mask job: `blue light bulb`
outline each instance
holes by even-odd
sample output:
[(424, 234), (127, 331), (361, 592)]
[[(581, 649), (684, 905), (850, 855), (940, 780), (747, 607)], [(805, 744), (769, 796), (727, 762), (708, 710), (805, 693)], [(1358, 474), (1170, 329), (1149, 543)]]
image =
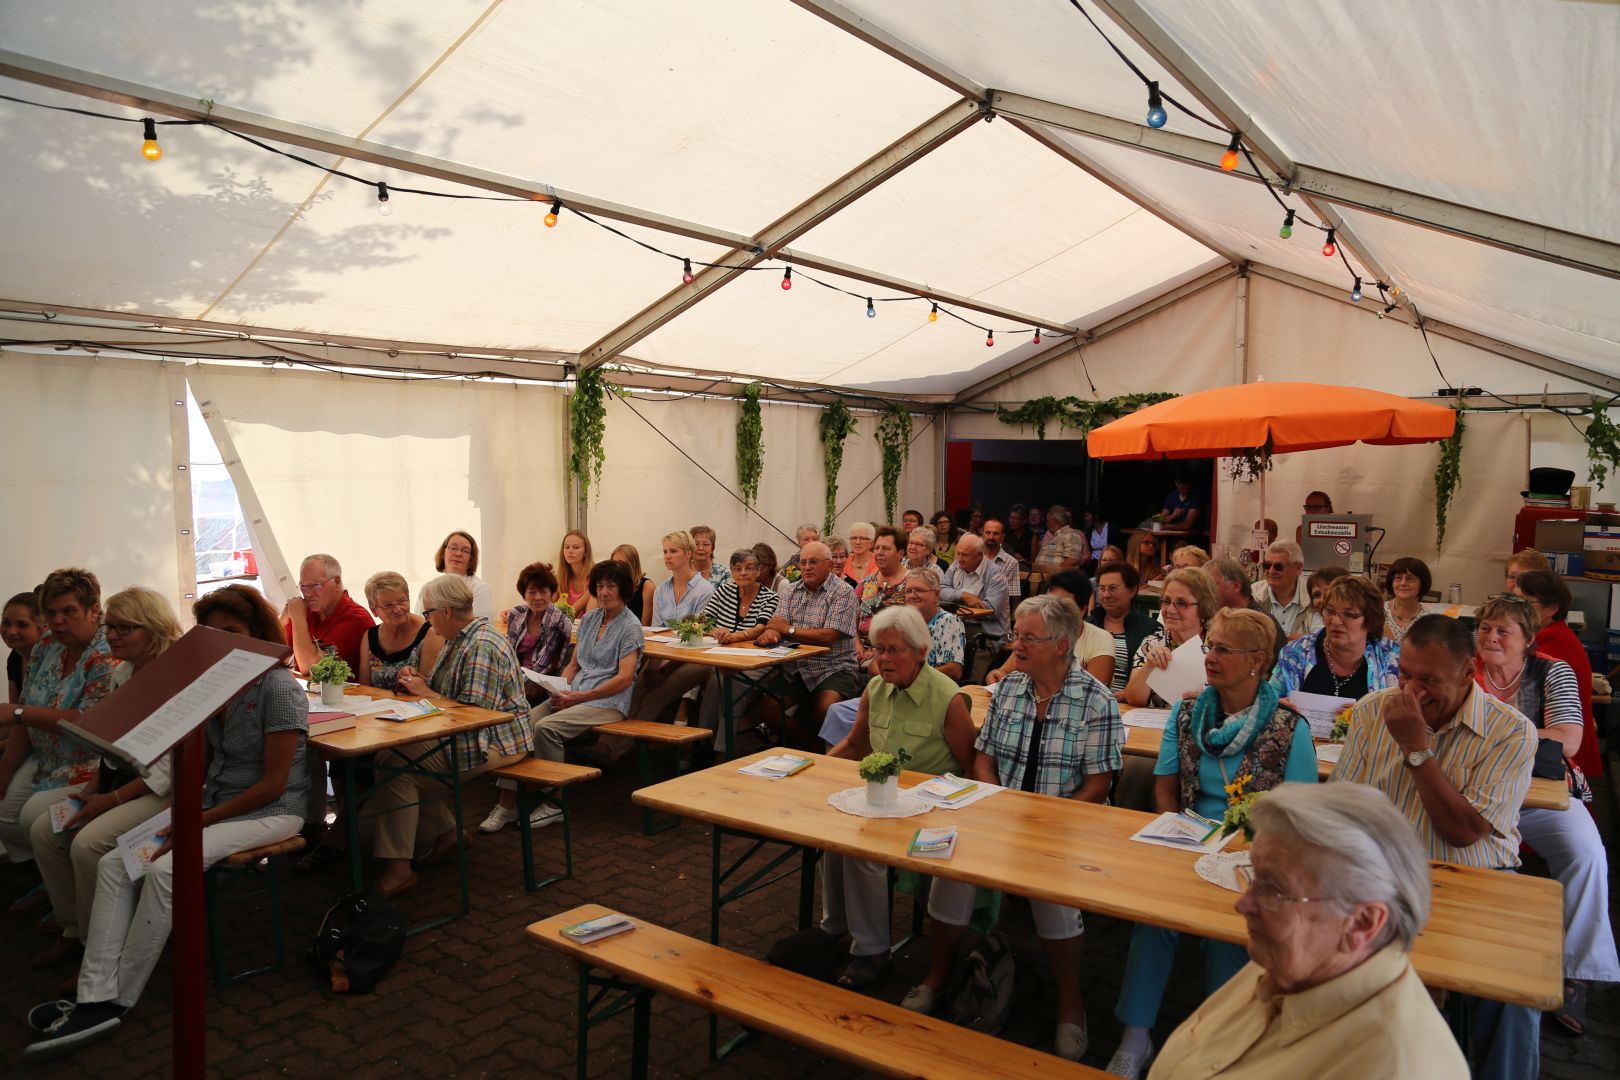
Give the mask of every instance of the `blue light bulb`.
[(1355, 280), (1353, 288), (1350, 295), (1352, 301), (1359, 303), (1363, 297), (1361, 286), (1362, 284), (1361, 280), (1358, 276)]
[(868, 298), (868, 302), (866, 310), (866, 316), (869, 318), (875, 318), (876, 312), (874, 302), (872, 298)]
[(1156, 128), (1163, 128), (1166, 124), (1168, 119), (1168, 115), (1165, 109), (1161, 106), (1150, 109), (1147, 114), (1146, 121), (1149, 127)]

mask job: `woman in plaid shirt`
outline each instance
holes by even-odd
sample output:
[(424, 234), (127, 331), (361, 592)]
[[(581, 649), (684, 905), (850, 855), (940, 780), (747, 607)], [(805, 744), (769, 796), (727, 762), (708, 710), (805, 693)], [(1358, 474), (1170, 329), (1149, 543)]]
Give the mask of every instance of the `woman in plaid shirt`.
[[(1081, 626), (1081, 610), (1068, 598), (1045, 595), (1026, 600), (1018, 607), (1013, 640), (1017, 670), (996, 685), (984, 724), (976, 742), (972, 776), (978, 780), (1032, 793), (1104, 803), (1114, 774), (1120, 768), (1123, 730), (1116, 700), (1072, 655)], [(1087, 1048), (1087, 1023), (1079, 985), (1082, 921), (1079, 910), (1047, 902), (1030, 901), (1038, 934), (1046, 946), (1056, 984), (1057, 1004), (1056, 1053), (1071, 1060), (1080, 1060)], [(934, 922), (932, 966), (923, 981), (905, 996), (904, 1007), (930, 1013), (944, 988), (972, 913), (974, 885), (936, 878), (928, 909)]]

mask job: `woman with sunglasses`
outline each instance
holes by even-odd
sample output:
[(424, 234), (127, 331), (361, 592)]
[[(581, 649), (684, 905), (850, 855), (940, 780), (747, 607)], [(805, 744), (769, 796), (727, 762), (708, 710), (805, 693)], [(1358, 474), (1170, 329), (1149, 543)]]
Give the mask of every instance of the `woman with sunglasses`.
[(1321, 614), (1324, 628), (1291, 641), (1280, 653), (1272, 683), (1283, 698), (1300, 691), (1331, 697), (1358, 700), (1375, 690), (1395, 686), (1400, 644), (1384, 635), (1385, 613), (1383, 599), (1376, 588), (1364, 578), (1346, 575), (1332, 580), (1324, 593)]
[(1183, 568), (1171, 571), (1166, 580), (1162, 595), (1160, 614), (1163, 629), (1150, 634), (1141, 641), (1132, 660), (1130, 676), (1120, 699), (1134, 706), (1148, 705), (1157, 708), (1167, 708), (1167, 703), (1149, 688), (1147, 680), (1152, 670), (1168, 668), (1174, 649), (1200, 636), (1205, 626), (1219, 610), (1219, 601), (1210, 578), (1201, 569)]
[(1518, 594), (1495, 593), (1477, 612), (1475, 679), (1486, 692), (1520, 711), (1534, 723), (1543, 747), (1557, 743), (1570, 791), (1570, 805), (1564, 810), (1523, 808), (1518, 825), (1522, 840), (1545, 858), (1552, 873), (1563, 884), (1565, 1001), (1554, 1017), (1574, 1034), (1584, 1033), (1586, 982), (1620, 982), (1620, 960), (1609, 920), (1608, 867), (1603, 842), (1585, 805), (1592, 797), (1587, 781), (1571, 761), (1584, 740), (1584, 720), (1576, 678), (1568, 663), (1536, 654), (1535, 643), (1540, 617), (1533, 603)]
[[(1258, 610), (1227, 609), (1213, 616), (1203, 646), (1207, 686), (1193, 702), (1178, 702), (1161, 740), (1155, 773), (1154, 800), (1158, 812), (1190, 810), (1216, 821), (1224, 815), (1230, 787), (1246, 776), (1248, 791), (1269, 791), (1287, 782), (1316, 783), (1317, 768), (1308, 721), (1280, 701), (1276, 689), (1266, 681), (1278, 653), (1274, 622)], [(1134, 928), (1116, 1015), (1124, 1027), (1122, 1042), (1107, 1067), (1110, 1074), (1137, 1078), (1153, 1051), (1149, 1035), (1173, 966), (1180, 935), (1172, 930), (1139, 924)], [(1204, 940), (1205, 993), (1212, 994), (1249, 961), (1242, 945)]]

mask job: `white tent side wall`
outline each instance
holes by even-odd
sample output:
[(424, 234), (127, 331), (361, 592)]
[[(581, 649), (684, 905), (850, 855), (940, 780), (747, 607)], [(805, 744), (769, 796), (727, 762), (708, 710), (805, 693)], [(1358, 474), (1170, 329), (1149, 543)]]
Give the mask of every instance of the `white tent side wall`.
[(350, 594), (362, 603), (365, 578), (382, 569), (403, 573), (414, 593), (435, 574), (432, 556), (452, 528), (471, 532), (480, 544), (479, 576), (489, 583), (499, 603), (517, 601), (512, 586), (521, 567), (536, 559), (554, 560), (565, 525), (563, 510), (562, 396), (553, 390), (516, 385), (387, 380), (295, 372), (207, 367), (192, 370), (193, 394), (218, 405), (271, 529), (294, 574), (302, 557), (319, 551), (339, 559)]
[[(593, 490), (586, 516), (596, 558), (606, 558), (614, 544), (628, 542), (636, 545), (645, 571), (655, 582), (668, 576), (661, 563), (661, 539), (667, 532), (705, 523), (716, 530), (719, 558), (725, 559), (733, 549), (763, 541), (771, 545), (783, 562), (796, 548), (791, 538), (798, 524), (823, 522), (825, 485), (819, 423), (824, 409), (762, 402), (763, 469), (756, 515), (719, 485), (737, 490), (736, 427), (742, 403), (715, 399), (662, 400), (635, 395), (627, 402), (610, 398), (607, 415), (606, 460), (600, 499)], [(854, 521), (884, 522), (881, 454), (875, 436), (877, 415), (856, 411), (857, 428), (846, 441), (838, 491), (840, 534)], [(900, 478), (898, 509), (915, 508), (927, 515), (933, 511), (937, 427), (925, 417), (913, 415), (910, 459)], [(680, 454), (670, 442), (701, 463), (714, 480)]]
[(189, 472), (179, 468), (170, 415), (178, 411), (184, 429), (184, 406), (174, 406), (169, 367), (152, 361), (55, 357), (0, 353), (0, 387), (10, 407), (0, 431), (0, 497), (9, 527), (0, 531), (0, 561), (9, 576), (0, 599), (34, 587), (54, 568), (76, 566), (92, 570), (100, 578), (103, 598), (130, 585), (145, 585), (165, 594), (183, 612), (191, 584), (182, 580), (174, 503), (182, 488), (189, 507)]

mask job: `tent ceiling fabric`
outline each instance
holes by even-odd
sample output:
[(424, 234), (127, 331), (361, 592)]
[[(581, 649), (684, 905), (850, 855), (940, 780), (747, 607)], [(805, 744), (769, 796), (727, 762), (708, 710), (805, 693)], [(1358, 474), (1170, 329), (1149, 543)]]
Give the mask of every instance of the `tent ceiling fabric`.
[[(816, 14), (816, 0), (722, 0), (684, 7), (619, 0), (363, 0), (336, 6), (273, 0), (254, 5), (87, 2), (8, 9), (6, 48), (30, 56), (518, 176), (749, 236), (958, 99), (955, 91)], [(3, 103), (0, 207), (11, 226), (0, 295), (39, 302), (272, 326), (295, 332), (451, 342), (468, 349), (582, 350), (679, 285), (680, 266), (572, 217), (546, 230), (538, 206), (397, 196), (392, 217), (378, 218), (374, 193), (198, 128), (160, 128), (165, 157), (155, 166), (138, 158), (136, 129)], [(1620, 34), (1613, 5), (1488, 0), (1488, 6), (1406, 0), (1378, 8), (1337, 0), (1307, 6), (1267, 0), (1196, 6), (1151, 0), (1143, 8), (1294, 160), (1610, 240), (1620, 240), (1620, 201), (1614, 200), (1620, 97), (1609, 93)], [(798, 250), (1085, 329), (1221, 264), (1218, 255), (1003, 122), (974, 125), (791, 243)], [(930, 325), (922, 302), (886, 304), (868, 321), (859, 302), (803, 283), (784, 296), (772, 272), (746, 273), (629, 348), (627, 360), (904, 394), (949, 395), (1008, 368), (1034, 351), (1024, 334), (985, 335), (948, 319)], [(1425, 314), (1569, 361), (1620, 374), (1620, 284), (1366, 214), (1345, 212), (1356, 233)], [(1144, 90), (1070, 4), (1044, 0), (988, 7), (973, 0), (853, 0), (844, 8), (974, 82), (1141, 123)], [(1230, 252), (1347, 289), (1343, 265), (1320, 257), (1313, 231), (1277, 240), (1281, 211), (1258, 186), (1069, 133), (1052, 133)], [(1196, 101), (1093, 3), (1086, 7), (1128, 56), (1182, 101)], [(636, 238), (699, 261), (723, 256), (714, 246), (631, 227)], [(84, 99), (6, 80), (0, 90), (33, 100), (84, 106)], [(1172, 129), (1212, 141), (1220, 135), (1173, 111)], [(358, 164), (358, 175), (409, 186), (413, 178)], [(865, 296), (885, 290), (822, 275)]]

